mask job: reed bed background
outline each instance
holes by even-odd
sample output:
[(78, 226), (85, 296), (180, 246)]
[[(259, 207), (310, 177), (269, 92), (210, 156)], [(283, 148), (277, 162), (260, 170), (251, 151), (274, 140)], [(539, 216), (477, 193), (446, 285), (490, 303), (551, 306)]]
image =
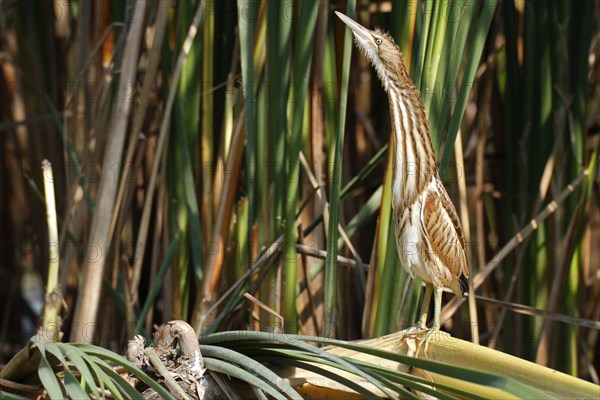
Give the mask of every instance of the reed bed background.
[[(600, 197), (597, 164), (600, 142), (600, 9), (597, 1), (407, 0), (374, 2), (98, 0), (80, 1), (0, 1), (0, 222), (2, 238), (0, 245), (0, 358), (6, 362), (37, 329), (52, 260), (59, 263), (58, 285), (64, 299), (62, 328), (67, 338), (121, 351), (134, 333), (153, 333), (153, 326), (175, 319), (189, 320), (198, 334), (237, 329), (298, 333), (348, 339), (375, 337), (405, 328), (415, 320), (422, 291), (420, 281), (411, 281), (398, 261), (390, 215), (390, 178), (387, 142), (390, 132), (387, 99), (370, 66), (353, 47), (349, 33), (332, 12), (344, 11), (367, 27), (381, 26), (396, 38), (425, 104), (442, 177), (460, 215), (468, 242), (472, 292), (464, 305), (445, 294), (444, 329), (461, 337), (598, 383), (600, 298)], [(58, 240), (49, 240), (44, 191), (43, 159), (51, 161), (58, 223)]]

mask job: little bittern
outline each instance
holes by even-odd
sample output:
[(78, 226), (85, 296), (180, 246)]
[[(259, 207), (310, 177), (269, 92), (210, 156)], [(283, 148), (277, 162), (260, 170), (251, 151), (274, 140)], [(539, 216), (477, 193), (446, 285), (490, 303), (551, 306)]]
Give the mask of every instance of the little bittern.
[(419, 328), (426, 330), (427, 313), (432, 293), (434, 293), (434, 320), (432, 328), (427, 337), (439, 330), (442, 289), (448, 286), (457, 296), (462, 297), (469, 274), (462, 229), (455, 209), (440, 179), (424, 110), (418, 91), (407, 72), (401, 52), (390, 35), (378, 29), (374, 30), (367, 29), (341, 13), (336, 12), (337, 16), (352, 30), (358, 47), (373, 65), (388, 96), (393, 131), (391, 136), (390, 155), (393, 161), (392, 200), (396, 244), (400, 260), (410, 275), (418, 275), (426, 284), (426, 288)]

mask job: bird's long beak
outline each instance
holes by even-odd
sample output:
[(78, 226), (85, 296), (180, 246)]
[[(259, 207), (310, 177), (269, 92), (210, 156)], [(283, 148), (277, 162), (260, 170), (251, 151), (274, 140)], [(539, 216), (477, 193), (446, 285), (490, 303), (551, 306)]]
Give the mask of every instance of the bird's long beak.
[(345, 15), (335, 10), (335, 13), (352, 31), (358, 40), (364, 43), (371, 43), (373, 40), (369, 30)]

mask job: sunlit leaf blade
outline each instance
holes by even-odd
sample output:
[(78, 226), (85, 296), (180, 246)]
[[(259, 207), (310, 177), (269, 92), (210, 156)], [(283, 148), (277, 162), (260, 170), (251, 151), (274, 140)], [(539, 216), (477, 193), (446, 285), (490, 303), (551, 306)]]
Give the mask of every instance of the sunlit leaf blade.
[(443, 177), (446, 170), (460, 124), (467, 102), (468, 96), (470, 92), (475, 76), (484, 45), (486, 40), (488, 31), (493, 19), (494, 11), (496, 7), (496, 0), (486, 0), (483, 5), (475, 32), (473, 41), (469, 48), (466, 67), (455, 108), (451, 118), (445, 145), (440, 161), (440, 171)]
[[(337, 245), (338, 239), (338, 225), (340, 217), (340, 193), (341, 189), (344, 135), (346, 124), (346, 116), (350, 60), (352, 49), (352, 34), (349, 28), (346, 28), (344, 37), (341, 88), (339, 104), (339, 121), (337, 125), (337, 132), (335, 138), (332, 176), (330, 178), (331, 185), (329, 201), (329, 222), (327, 238), (327, 255), (325, 267), (324, 298), (324, 322), (327, 335), (335, 335), (335, 327), (338, 322), (336, 312), (338, 305), (337, 301), (338, 279), (338, 270), (337, 259), (338, 249)], [(356, 1), (350, 0), (347, 5), (347, 15), (352, 18), (355, 14)]]

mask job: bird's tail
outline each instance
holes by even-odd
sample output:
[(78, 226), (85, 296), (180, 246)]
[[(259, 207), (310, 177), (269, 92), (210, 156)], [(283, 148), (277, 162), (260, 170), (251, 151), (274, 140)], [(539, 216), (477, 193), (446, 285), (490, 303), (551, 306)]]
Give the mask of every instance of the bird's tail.
[(462, 298), (467, 294), (468, 296), (469, 288), (468, 278), (463, 275), (459, 277), (454, 279), (452, 282), (450, 287), (453, 292), (457, 297)]

